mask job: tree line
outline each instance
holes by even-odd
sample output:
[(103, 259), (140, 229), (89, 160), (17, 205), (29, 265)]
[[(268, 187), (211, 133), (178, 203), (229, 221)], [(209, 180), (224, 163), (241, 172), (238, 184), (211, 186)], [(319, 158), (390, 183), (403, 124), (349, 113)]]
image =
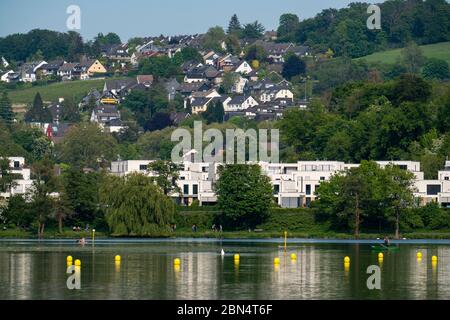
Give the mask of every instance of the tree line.
[(366, 25), (369, 14), (367, 13), (368, 3), (351, 3), (348, 7), (340, 9), (325, 9), (314, 17), (300, 21), (297, 15), (290, 13), (281, 16), (278, 30), (278, 41), (290, 41), (300, 44), (308, 45), (318, 52), (325, 52), (330, 49), (338, 56), (360, 57), (389, 48), (403, 47), (408, 43), (413, 41), (419, 44), (427, 44), (450, 41), (450, 4), (444, 0), (389, 0), (378, 4), (381, 11), (381, 30), (369, 30)]

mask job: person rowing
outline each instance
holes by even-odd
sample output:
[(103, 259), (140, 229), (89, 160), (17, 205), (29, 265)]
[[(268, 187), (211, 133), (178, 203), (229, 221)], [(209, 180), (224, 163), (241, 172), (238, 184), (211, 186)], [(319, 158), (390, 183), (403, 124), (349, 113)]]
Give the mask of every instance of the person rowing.
[(78, 240), (78, 244), (82, 246), (84, 246), (86, 243), (86, 239), (84, 238), (82, 238)]
[(388, 237), (386, 236), (384, 239), (384, 246), (389, 247), (390, 245), (390, 241)]

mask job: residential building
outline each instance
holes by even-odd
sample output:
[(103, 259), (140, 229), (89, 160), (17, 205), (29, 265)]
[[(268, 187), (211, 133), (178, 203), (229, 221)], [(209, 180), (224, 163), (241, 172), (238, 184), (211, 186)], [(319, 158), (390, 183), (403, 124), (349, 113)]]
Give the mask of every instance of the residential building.
[(17, 175), (17, 179), (14, 180), (14, 184), (12, 188), (11, 188), (5, 192), (0, 193), (0, 198), (8, 198), (15, 195), (23, 195), (27, 193), (31, 189), (33, 184), (33, 180), (31, 180), (31, 170), (25, 166), (25, 159), (22, 157), (8, 157), (9, 163), (9, 168), (8, 173)]
[[(348, 164), (338, 161), (299, 161), (295, 163), (275, 163), (259, 162), (263, 173), (268, 176), (273, 187), (273, 195), (277, 204), (284, 208), (291, 208), (308, 207), (317, 197), (316, 192), (319, 185), (323, 182), (328, 180), (334, 175), (344, 170), (359, 166), (359, 164)], [(190, 205), (195, 200), (199, 201), (200, 205), (216, 204), (217, 198), (214, 192), (214, 183), (219, 178), (218, 171), (219, 163), (194, 163), (192, 157), (196, 150), (192, 150), (186, 154), (182, 163), (179, 178), (176, 182), (182, 192), (169, 195), (176, 201), (185, 205)], [(419, 205), (435, 202), (445, 207), (450, 207), (450, 161), (446, 162), (444, 169), (438, 172), (438, 180), (424, 180), (424, 174), (420, 170), (420, 162), (412, 161), (376, 161), (382, 168), (389, 164), (393, 164), (414, 174), (414, 188), (413, 193)], [(122, 176), (135, 172), (140, 172), (154, 177), (155, 173), (147, 171), (147, 166), (152, 160), (141, 160), (137, 161), (116, 161), (111, 164), (111, 174)]]
[(238, 111), (245, 110), (252, 107), (258, 105), (258, 101), (251, 96), (239, 95), (235, 96), (230, 99), (223, 102), (225, 112)]

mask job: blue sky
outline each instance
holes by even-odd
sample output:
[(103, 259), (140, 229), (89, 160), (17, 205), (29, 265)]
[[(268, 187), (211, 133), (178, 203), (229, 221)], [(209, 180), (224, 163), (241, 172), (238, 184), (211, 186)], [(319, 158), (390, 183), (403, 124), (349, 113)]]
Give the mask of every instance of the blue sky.
[[(232, 14), (237, 13), (241, 23), (251, 22), (258, 19), (268, 30), (275, 29), (278, 24), (278, 18), (282, 13), (291, 12), (296, 14), (302, 19), (314, 16), (323, 9), (344, 7), (355, 0), (227, 0), (223, 1), (209, 0), (56, 0), (40, 0), (36, 1), (22, 0), (0, 0), (0, 37), (15, 33), (23, 33), (35, 28), (67, 31), (66, 22), (68, 15), (65, 11), (69, 5), (78, 5), (81, 9), (81, 28), (80, 32), (85, 39), (91, 39), (98, 33), (116, 32), (124, 41), (131, 37), (138, 36), (185, 34), (192, 33), (203, 33), (211, 26), (218, 25), (226, 27)], [(380, 1), (366, 1), (370, 2), (382, 2)]]

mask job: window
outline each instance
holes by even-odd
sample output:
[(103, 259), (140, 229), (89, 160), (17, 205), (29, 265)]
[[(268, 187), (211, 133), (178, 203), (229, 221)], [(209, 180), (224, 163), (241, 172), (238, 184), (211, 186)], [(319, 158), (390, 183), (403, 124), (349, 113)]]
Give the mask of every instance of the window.
[(280, 186), (278, 185), (274, 185), (274, 193), (275, 195), (279, 193), (280, 189)]
[(325, 180), (325, 177), (320, 177), (320, 180), (323, 181)]
[(184, 185), (183, 188), (183, 192), (185, 195), (189, 194), (189, 185)]
[(196, 195), (198, 194), (198, 185), (194, 184), (193, 187), (193, 194)]
[(309, 185), (306, 185), (306, 195), (310, 195), (311, 193), (311, 185), (307, 184)]
[(310, 207), (311, 203), (311, 198), (307, 197), (305, 201), (305, 205), (306, 207)]
[(14, 161), (14, 168), (19, 168), (20, 166), (20, 162), (18, 161)]
[(449, 177), (447, 175), (445, 178), (444, 176), (444, 180), (449, 180)]
[(437, 195), (440, 191), (441, 193), (441, 186), (439, 185), (427, 185), (427, 195)]
[(148, 168), (148, 166), (146, 165), (140, 165), (139, 168), (140, 171), (146, 171)]

